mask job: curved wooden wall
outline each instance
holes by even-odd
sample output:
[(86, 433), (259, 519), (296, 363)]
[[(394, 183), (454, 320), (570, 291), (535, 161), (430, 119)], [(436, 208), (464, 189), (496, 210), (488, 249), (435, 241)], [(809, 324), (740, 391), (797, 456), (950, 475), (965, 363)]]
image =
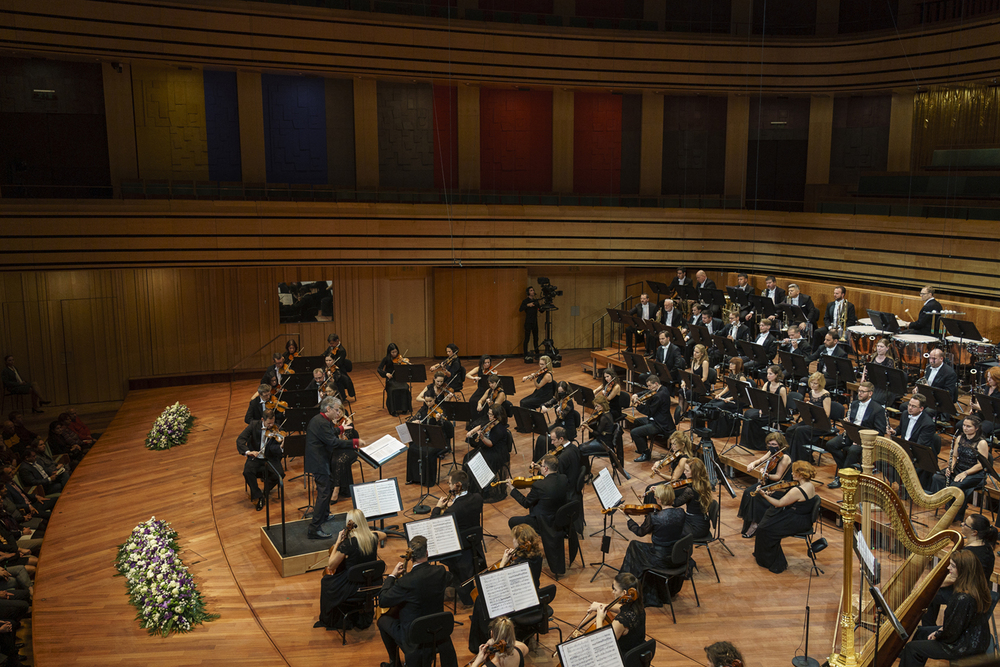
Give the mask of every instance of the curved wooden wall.
[(878, 90), (994, 78), (1000, 70), (996, 40), (996, 18), (912, 33), (830, 38), (738, 38), (668, 34), (655, 35), (562, 28), (527, 27), (387, 16), (223, 0), (205, 6), (160, 2), (111, 3), (94, 0), (68, 0), (40, 5), (30, 0), (8, 0), (1, 15), (0, 49), (59, 57), (73, 56), (117, 61), (147, 60), (257, 70), (286, 70), (385, 78), (395, 77), (500, 84), (724, 92), (807, 93)]

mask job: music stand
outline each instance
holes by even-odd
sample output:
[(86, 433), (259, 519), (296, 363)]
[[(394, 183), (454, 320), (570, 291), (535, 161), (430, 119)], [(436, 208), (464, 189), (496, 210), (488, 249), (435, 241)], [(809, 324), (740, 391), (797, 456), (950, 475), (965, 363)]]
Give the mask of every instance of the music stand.
[(602, 468), (597, 475), (593, 477), (592, 484), (601, 504), (603, 519), (603, 528), (591, 534), (590, 538), (602, 533), (601, 555), (601, 561), (592, 563), (589, 565), (599, 567), (590, 580), (592, 583), (600, 573), (605, 566), (617, 572), (621, 570), (606, 563), (605, 559), (610, 547), (611, 537), (608, 533), (609, 530), (617, 534), (623, 539), (629, 539), (614, 526), (614, 512), (605, 511), (622, 503), (623, 497), (607, 468)]
[(743, 352), (745, 356), (752, 360), (758, 368), (766, 368), (771, 362), (764, 347), (754, 342), (741, 340), (736, 342), (739, 347)]
[(690, 325), (688, 329), (689, 340), (688, 343), (693, 347), (694, 345), (701, 344), (706, 345), (706, 349), (711, 343), (710, 335), (706, 326), (700, 325)]
[(314, 408), (319, 404), (317, 390), (308, 390), (290, 391), (283, 392), (281, 399), (287, 403), (290, 408)]
[(508, 398), (516, 394), (516, 384), (513, 376), (500, 375), (499, 378), (500, 379), (499, 384), (505, 394)]
[(281, 429), (290, 432), (305, 432), (308, 422), (316, 415), (320, 413), (317, 407), (293, 409), (290, 408), (285, 411), (284, 418), (281, 423)]
[(796, 399), (795, 405), (798, 412), (804, 425), (812, 427), (815, 432), (820, 435), (827, 435), (835, 432), (830, 419), (823, 410), (822, 407), (814, 405), (808, 402)]
[(425, 474), (424, 467), (425, 449), (440, 450), (447, 448), (448, 442), (441, 425), (423, 424), (412, 422), (404, 422), (411, 437), (411, 445), (416, 444), (418, 448), (418, 473), (421, 487), (427, 486), (427, 491), (421, 495), (413, 509), (413, 514), (430, 514), (431, 508), (422, 502), (427, 498), (439, 499), (430, 492), (430, 482), (428, 477), (425, 484)]
[(651, 292), (657, 293), (658, 308), (661, 304), (662, 306), (663, 296), (672, 293), (668, 285), (663, 283), (649, 280), (645, 280)]
[(927, 398), (927, 407), (934, 410), (939, 414), (943, 414), (952, 417), (957, 413), (957, 409), (949, 391), (942, 388), (934, 387), (927, 385), (918, 385), (916, 390)]
[(729, 339), (727, 336), (718, 334), (712, 334), (711, 338), (717, 349), (722, 350), (724, 357), (731, 358), (741, 356), (734, 341)]
[(393, 379), (399, 382), (408, 384), (423, 383), (427, 381), (426, 368), (424, 364), (397, 364), (393, 374)]
[[(605, 308), (611, 322), (610, 329), (617, 350), (615, 354), (621, 354), (621, 338), (624, 331), (625, 324), (622, 319), (625, 314), (623, 310), (612, 308)], [(616, 324), (622, 327), (618, 336), (614, 336), (614, 326)]]
[(694, 403), (694, 396), (706, 396), (709, 392), (704, 383), (700, 375), (691, 372), (687, 370), (678, 371), (680, 378), (686, 382), (688, 387), (692, 392), (692, 403)]
[(682, 285), (677, 285), (676, 292), (678, 298), (690, 301), (694, 301), (698, 299), (698, 295), (696, 289), (692, 283), (689, 282)]
[(759, 318), (768, 317), (773, 317), (777, 315), (775, 304), (769, 297), (757, 295), (748, 294), (748, 301)]
[(576, 396), (578, 399), (576, 403), (587, 409), (594, 409), (594, 400), (595, 394), (593, 389), (574, 383), (569, 383), (571, 393), (576, 392)]
[(886, 334), (894, 334), (899, 332), (900, 328), (895, 314), (867, 309), (867, 314), (872, 321), (872, 325), (881, 333)]
[(766, 418), (769, 424), (775, 424), (771, 429), (773, 431), (778, 431), (778, 424), (785, 420), (785, 407), (782, 402), (779, 394), (775, 394), (752, 386), (747, 386), (746, 388), (751, 407), (758, 410), (762, 417)]
[(721, 313), (726, 304), (724, 291), (719, 289), (711, 288), (702, 288), (698, 290), (701, 302), (708, 305), (710, 309), (717, 313)]
[(945, 327), (945, 329), (949, 336), (956, 337), (969, 342), (981, 342), (984, 340), (974, 322), (954, 319), (950, 318), (942, 318), (941, 321)]
[(649, 360), (647, 365), (653, 365), (651, 370), (660, 380), (661, 384), (672, 385), (674, 382), (674, 378), (669, 368), (663, 363), (653, 360)]
[(672, 343), (682, 349), (684, 348), (686, 343), (683, 332), (681, 330), (678, 326), (668, 326), (664, 325)]
[(932, 475), (939, 472), (938, 459), (931, 447), (913, 441), (909, 441), (900, 436), (897, 436), (892, 438), (911, 458), (915, 465), (915, 467)]
[(740, 306), (741, 310), (745, 307), (749, 308), (749, 301), (748, 299), (749, 293), (734, 286), (726, 286), (726, 290), (732, 302), (736, 303)]
[(312, 380), (311, 373), (295, 373), (297, 374), (285, 375), (286, 379), (282, 384), (282, 389), (286, 392), (302, 391), (307, 387)]
[[(839, 357), (828, 355), (826, 368), (833, 371), (831, 374), (834, 386), (837, 387), (842, 386), (846, 388), (846, 383), (855, 380), (856, 376), (853, 363), (847, 357)], [(832, 360), (832, 368), (830, 363)]]
[(808, 365), (806, 359), (803, 355), (779, 350), (778, 354), (780, 363), (782, 367), (789, 376), (794, 379), (800, 379), (809, 375)]
[(299, 356), (292, 360), (289, 368), (297, 374), (304, 373), (311, 377), (312, 370), (318, 368), (325, 369), (325, 361), (323, 356)]
[(973, 393), (972, 396), (980, 404), (980, 409), (983, 413), (986, 421), (991, 421), (996, 424), (1000, 415), (1000, 395), (991, 396), (983, 393)]

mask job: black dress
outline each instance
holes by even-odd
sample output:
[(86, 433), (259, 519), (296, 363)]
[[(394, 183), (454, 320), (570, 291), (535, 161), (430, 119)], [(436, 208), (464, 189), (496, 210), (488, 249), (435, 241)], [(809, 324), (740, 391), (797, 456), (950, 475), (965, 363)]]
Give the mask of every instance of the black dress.
[(774, 573), (782, 573), (787, 567), (787, 561), (781, 547), (781, 539), (808, 530), (812, 524), (812, 514), (820, 499), (818, 495), (809, 500), (799, 486), (787, 492), (801, 495), (802, 500), (781, 508), (772, 506), (765, 514), (756, 531), (754, 555), (757, 564), (768, 569)]
[[(641, 526), (630, 517), (627, 524), (630, 531), (640, 537), (651, 534), (651, 543), (632, 540), (627, 549), (621, 568), (621, 572), (629, 572), (642, 581), (642, 574), (648, 569), (669, 567), (672, 563), (671, 558), (674, 544), (684, 535), (685, 511), (678, 507), (671, 507), (648, 514)], [(645, 605), (656, 607), (663, 606), (656, 584), (643, 587), (643, 600)]]
[[(740, 440), (740, 445), (747, 448), (759, 451), (765, 450), (766, 446), (764, 442), (766, 435), (764, 429), (768, 424), (770, 420), (764, 418), (758, 410), (754, 409), (750, 409), (745, 412), (744, 416), (747, 420), (743, 425)], [(781, 383), (765, 383), (763, 389), (771, 393), (776, 393), (780, 394)]]
[(623, 656), (633, 649), (641, 645), (645, 640), (645, 623), (646, 617), (643, 604), (638, 601), (633, 601), (622, 604), (615, 619), (629, 631), (623, 635), (616, 641)]
[(478, 439), (474, 437), (466, 438), (471, 450), (463, 458), (462, 463), (463, 467), (469, 474), (473, 489), (482, 492), (486, 501), (493, 502), (506, 496), (506, 491), (504, 486), (480, 488), (476, 479), (467, 466), (468, 461), (478, 452), (482, 453), (484, 460), (493, 472), (497, 474), (497, 479), (506, 479), (503, 475), (505, 471), (509, 470), (511, 435), (506, 423), (496, 423), (485, 435), (492, 443), (492, 447), (488, 447)]
[[(372, 562), (378, 559), (377, 548), (377, 540), (370, 554), (365, 554), (361, 551), (356, 538), (352, 536), (340, 544), (337, 550), (345, 555), (334, 574), (324, 574), (321, 583), (320, 612), (319, 621), (314, 627), (335, 627), (337, 620), (335, 612), (339, 606), (358, 590), (358, 585), (348, 582), (348, 572), (350, 568), (356, 565)], [(367, 628), (373, 619), (360, 619), (360, 624), (356, 623), (356, 627)]]
[(485, 423), (481, 421), (487, 416), (488, 410), (488, 405), (481, 411), (477, 410), (478, 403), (481, 399), (489, 390), (489, 372), (484, 373), (479, 369), (481, 376), (477, 382), (477, 388), (468, 401), (471, 417), (469, 424), (466, 428), (472, 428), (480, 423)]
[[(556, 383), (550, 370), (535, 378), (535, 390), (531, 394), (520, 401), (520, 407), (527, 409), (538, 409), (548, 402), (554, 397), (556, 389)], [(547, 375), (549, 378), (549, 382), (543, 386), (539, 384)]]
[(699, 496), (692, 486), (686, 486), (675, 495), (674, 507), (685, 506), (685, 521), (683, 531), (684, 535), (693, 535), (696, 540), (709, 537), (711, 533), (711, 525), (707, 515), (707, 508), (703, 508)]
[[(812, 452), (807, 447), (812, 441), (814, 430), (810, 425), (797, 424), (788, 428), (786, 432), (786, 438), (789, 444), (788, 452), (793, 462), (803, 460), (812, 462)], [(832, 396), (826, 391), (818, 397), (813, 396), (810, 390), (808, 397), (808, 403), (821, 409), (825, 400), (830, 398), (832, 406)]]
[(380, 363), (377, 370), (379, 376), (386, 379), (385, 389), (386, 393), (386, 407), (388, 412), (394, 416), (399, 414), (412, 412), (412, 399), (408, 385), (398, 381), (394, 378), (386, 378), (387, 373), (395, 375), (397, 366), (387, 355)]
[[(427, 447), (421, 448), (416, 441), (410, 443), (407, 452), (406, 483), (421, 483), (425, 486), (437, 485), (438, 479), (438, 462), (440, 453), (449, 451)], [(436, 426), (441, 426), (449, 443), (454, 433), (454, 426), (446, 419), (432, 418), (424, 421), (427, 415), (427, 406), (423, 405), (410, 420)], [(420, 475), (421, 449), (423, 449), (423, 480)]]

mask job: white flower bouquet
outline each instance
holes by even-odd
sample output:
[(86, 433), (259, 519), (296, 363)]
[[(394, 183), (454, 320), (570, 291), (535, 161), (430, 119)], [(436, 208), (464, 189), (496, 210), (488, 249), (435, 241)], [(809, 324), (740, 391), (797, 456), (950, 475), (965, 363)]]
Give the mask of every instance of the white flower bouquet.
[(156, 420), (145, 441), (146, 448), (152, 450), (164, 450), (185, 442), (195, 419), (188, 408), (178, 402), (166, 408)]
[(194, 625), (214, 620), (218, 615), (206, 613), (204, 601), (187, 568), (177, 554), (177, 534), (167, 522), (159, 521), (152, 517), (149, 521), (139, 524), (132, 532), (127, 542), (120, 546), (115, 564), (121, 576), (125, 576), (131, 604), (136, 607), (140, 627), (147, 629), (149, 633), (167, 636), (172, 632), (190, 632)]

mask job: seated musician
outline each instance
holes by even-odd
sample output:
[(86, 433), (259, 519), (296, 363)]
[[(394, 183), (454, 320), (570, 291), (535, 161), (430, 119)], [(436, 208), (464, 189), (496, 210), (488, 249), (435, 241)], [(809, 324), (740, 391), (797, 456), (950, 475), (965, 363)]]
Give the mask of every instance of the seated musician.
[(395, 416), (402, 413), (411, 411), (409, 387), (406, 383), (394, 379), (397, 366), (409, 363), (407, 359), (400, 354), (398, 346), (391, 342), (387, 347), (386, 355), (380, 363), (376, 371), (379, 376), (385, 379), (386, 408), (390, 415)]
[(272, 365), (267, 369), (262, 377), (261, 384), (268, 384), (272, 387), (280, 387), (286, 379), (287, 374), (284, 356), (281, 352), (275, 352), (272, 356)]
[[(659, 346), (654, 353), (654, 360), (664, 365), (670, 370), (672, 377), (676, 377), (676, 372), (685, 368), (686, 362), (684, 351), (672, 342), (667, 330), (658, 332)], [(673, 382), (676, 387), (676, 378)]]
[(252, 421), (262, 419), (263, 413), (267, 408), (267, 404), (271, 397), (271, 386), (268, 384), (261, 384), (258, 388), (258, 394), (251, 399), (246, 412), (244, 421), (247, 425)]
[[(653, 472), (667, 477), (668, 481), (676, 481), (680, 479), (683, 473), (683, 468), (689, 459), (693, 459), (693, 444), (687, 432), (677, 430), (672, 433), (668, 440), (669, 453), (652, 466)], [(670, 465), (669, 472), (660, 472), (665, 465)]]
[(622, 412), (625, 402), (625, 397), (622, 393), (622, 389), (620, 380), (613, 366), (609, 366), (602, 371), (603, 384), (599, 390), (595, 391), (595, 398), (600, 395), (606, 398), (609, 404), (610, 410), (613, 417), (616, 421), (621, 418)]
[[(507, 425), (507, 415), (502, 405), (496, 404), (489, 408), (490, 421), (469, 431), (466, 440), (471, 449), (463, 459), (463, 469), (467, 466), (469, 460), (478, 452), (482, 454), (484, 460), (493, 472), (499, 475), (505, 471), (509, 472), (510, 456), (510, 449), (512, 438)], [(502, 498), (502, 490), (484, 490), (484, 497), (488, 496), (488, 501)]]
[[(926, 397), (919, 393), (914, 393), (908, 401), (906, 411), (900, 414), (898, 430), (887, 426), (887, 433), (891, 436), (897, 436), (909, 442), (915, 442), (931, 449), (935, 457), (940, 454), (941, 442), (937, 434), (937, 428), (934, 420), (925, 408), (926, 404)], [(917, 475), (924, 489), (930, 489), (933, 483), (933, 473), (917, 468)], [(887, 475), (890, 481), (894, 481), (895, 474), (891, 468)]]
[(617, 462), (616, 466), (621, 466), (622, 450), (622, 437), (615, 437), (619, 430), (610, 403), (602, 394), (596, 394), (594, 400), (595, 410), (585, 424), (592, 438), (579, 447), (579, 454), (587, 459), (585, 464), (588, 471), (588, 475), (592, 475), (592, 457), (598, 457), (609, 456), (609, 452), (613, 453)]
[(305, 389), (316, 393), (317, 404), (328, 395), (327, 391), (328, 387), (333, 391), (333, 382), (327, 380), (326, 375), (323, 369), (317, 368), (313, 370), (312, 379)]
[[(455, 517), (456, 526), (460, 535), (470, 529), (481, 526), (483, 507), (483, 499), (481, 494), (469, 491), (469, 475), (461, 470), (455, 470), (448, 476), (448, 494), (441, 497), (431, 513), (432, 518), (449, 514)], [(445, 563), (460, 582), (468, 580), (474, 573), (476, 562), (485, 558), (480, 543), (462, 550), (461, 554)], [(472, 605), (473, 601), (467, 588), (456, 584), (456, 591), (463, 604)]]
[(756, 493), (762, 486), (790, 480), (792, 459), (781, 450), (787, 449), (787, 443), (784, 436), (778, 432), (771, 432), (765, 437), (766, 453), (747, 465), (747, 472), (759, 471), (760, 477), (759, 481), (744, 490), (737, 516), (743, 519), (742, 534), (744, 538), (751, 538), (770, 505), (759, 497), (761, 493)]
[[(698, 344), (693, 347), (688, 370), (694, 375), (701, 378), (703, 384), (709, 389), (710, 369), (710, 363), (706, 346), (702, 344)], [(675, 415), (675, 421), (680, 421), (687, 412), (689, 404), (700, 400), (702, 395), (695, 393), (694, 387), (688, 386), (688, 382), (681, 380), (681, 390), (678, 395), (678, 406)]]
[(825, 334), (822, 345), (817, 348), (812, 354), (806, 358), (809, 363), (816, 361), (817, 363), (816, 370), (821, 373), (826, 377), (826, 383), (833, 385), (835, 378), (835, 367), (832, 362), (828, 362), (829, 357), (847, 358), (847, 354), (839, 344), (841, 335), (839, 331), (831, 329)]
[[(811, 426), (802, 424), (796, 424), (787, 429), (786, 436), (790, 444), (789, 453), (793, 461), (806, 460), (812, 461), (812, 453), (807, 446), (811, 444), (815, 432)], [(825, 389), (826, 379), (821, 372), (813, 372), (808, 379), (809, 393), (806, 397), (806, 401), (810, 404), (821, 408), (829, 419), (832, 407), (832, 395)]]
[(611, 622), (617, 641), (619, 649), (623, 655), (632, 649), (641, 645), (645, 640), (645, 624), (646, 618), (642, 595), (637, 578), (633, 575), (622, 571), (614, 579), (612, 585), (612, 596), (616, 599), (620, 598), (622, 594), (631, 589), (635, 589), (639, 595), (636, 600), (622, 603), (614, 607), (596, 602), (592, 603), (588, 611), (596, 614), (596, 630), (608, 624), (608, 612), (617, 612)]
[[(648, 294), (644, 293), (640, 295), (640, 302), (627, 313), (632, 317), (638, 318), (642, 320), (651, 320), (655, 318), (657, 308), (655, 304), (650, 301)], [(633, 352), (633, 340), (638, 332), (643, 337), (644, 345), (647, 353), (651, 352), (652, 344), (651, 338), (632, 325), (625, 328), (626, 344), (626, 351)]]
[[(742, 413), (747, 407), (745, 392), (741, 391), (740, 395), (734, 396), (727, 382), (722, 387), (706, 405), (710, 412), (714, 409), (722, 411), (716, 416), (710, 418), (708, 425), (713, 435), (732, 436), (736, 431), (735, 420), (732, 413)], [(750, 382), (743, 373), (743, 359), (739, 357), (734, 357), (729, 360), (727, 376), (749, 386)]]
[(957, 401), (957, 387), (958, 381), (957, 374), (950, 364), (946, 363), (944, 351), (938, 347), (930, 351), (925, 374), (917, 383), (945, 390), (950, 394), (952, 401)]
[(522, 378), (522, 382), (533, 380), (535, 388), (532, 394), (520, 400), (520, 407), (527, 409), (538, 409), (554, 396), (556, 385), (552, 371), (553, 365), (550, 357), (544, 355), (539, 358), (539, 370), (534, 373)]
[(761, 520), (754, 535), (755, 540), (754, 555), (757, 564), (777, 574), (787, 569), (787, 561), (781, 547), (781, 539), (809, 530), (812, 525), (815, 506), (820, 502), (814, 485), (815, 469), (809, 462), (797, 461), (792, 464), (792, 480), (798, 485), (789, 488), (779, 499), (773, 489), (762, 489), (758, 495), (771, 505)]
[(527, 516), (511, 517), (508, 522), (510, 528), (526, 523), (538, 530), (538, 520), (542, 519), (549, 527), (553, 524), (558, 510), (570, 500), (571, 485), (565, 475), (559, 472), (559, 461), (555, 456), (546, 454), (539, 463), (539, 474), (544, 478), (533, 483), (527, 497), (514, 487), (511, 480), (507, 480), (507, 492), (516, 502), (530, 511)]
[[(450, 444), (454, 436), (454, 426), (444, 415), (442, 408), (435, 404), (435, 399), (432, 393), (422, 393), (423, 406), (407, 421), (425, 425), (440, 426), (449, 445), (442, 449), (430, 447), (430, 442), (423, 443), (411, 442), (407, 451), (406, 484), (421, 484), (429, 486), (437, 483), (438, 471), (438, 459), (446, 455), (450, 450)], [(422, 480), (420, 469), (422, 465), (423, 471)]]
[[(776, 424), (778, 418), (772, 414), (766, 417), (756, 408), (746, 410), (744, 414), (745, 422), (741, 430), (740, 443), (742, 447), (759, 451), (765, 449), (765, 429), (769, 424)], [(779, 365), (770, 365), (765, 372), (766, 380), (762, 388), (766, 392), (778, 395), (781, 405), (787, 404), (787, 389), (784, 383), (784, 371)]]
[[(541, 539), (535, 529), (523, 523), (513, 528), (511, 534), (513, 546), (505, 550), (499, 562), (489, 569), (500, 569), (527, 561), (536, 589), (540, 586), (540, 579), (543, 562), (543, 548)], [(490, 636), (490, 622), (484, 596), (477, 594), (470, 619), (469, 648), (470, 653), (477, 653), (481, 645), (487, 641)], [(477, 583), (473, 580), (473, 586)]]
[(944, 309), (936, 299), (933, 286), (927, 285), (922, 288), (920, 292), (920, 297), (923, 302), (916, 321), (908, 323), (904, 328), (913, 333), (925, 335), (935, 335), (934, 328), (934, 313), (938, 313)]
[(674, 507), (685, 507), (685, 514), (684, 535), (691, 534), (697, 540), (706, 538), (710, 536), (711, 528), (708, 513), (712, 500), (712, 488), (704, 461), (697, 458), (690, 458), (685, 464), (683, 470), (684, 480), (691, 482), (675, 490)]
[(749, 340), (750, 330), (746, 325), (741, 322), (740, 315), (735, 309), (728, 313), (728, 322), (721, 334), (734, 341), (743, 340)]
[[(346, 520), (352, 522), (355, 527), (350, 531), (345, 528), (340, 532), (336, 541), (329, 549), (328, 563), (321, 581), (320, 610), (319, 619), (313, 627), (336, 628), (340, 619), (336, 613), (341, 605), (357, 592), (359, 584), (348, 579), (348, 572), (352, 566), (378, 561), (378, 543), (387, 538), (384, 533), (370, 530), (364, 513), (358, 509), (352, 509), (347, 512)], [(374, 618), (370, 616), (351, 616), (346, 621), (361, 629), (368, 628)]]
[[(884, 435), (888, 426), (884, 407), (873, 400), (874, 385), (867, 381), (859, 384), (856, 400), (852, 402), (845, 420), (857, 425), (860, 429), (874, 430), (880, 435)], [(861, 443), (854, 443), (846, 432), (830, 439), (823, 447), (832, 454), (836, 464), (836, 470), (851, 467), (860, 462), (862, 452)], [(835, 474), (834, 480), (828, 484), (829, 488), (841, 488), (839, 474)]]
[(631, 431), (631, 435), (639, 456), (634, 459), (635, 462), (645, 462), (650, 460), (650, 450), (647, 438), (657, 435), (669, 436), (676, 428), (670, 413), (670, 390), (665, 386), (661, 385), (659, 378), (654, 374), (649, 374), (646, 379), (647, 393), (641, 397), (637, 394), (632, 396), (632, 404), (647, 417), (637, 419)]
[[(758, 324), (758, 335), (750, 341), (763, 347), (766, 359), (771, 363), (777, 354), (778, 348), (778, 341), (776, 337), (772, 332), (773, 321), (769, 318), (762, 318)], [(749, 371), (758, 370), (756, 362), (749, 358), (744, 356), (744, 368)]]
[(791, 306), (799, 306), (806, 317), (807, 322), (800, 325), (804, 328), (803, 335), (810, 327), (815, 327), (818, 321), (820, 313), (810, 296), (801, 294), (800, 289), (797, 284), (789, 284), (785, 303)]
[[(966, 504), (972, 491), (980, 486), (984, 480), (986, 474), (979, 460), (979, 455), (989, 461), (989, 446), (982, 434), (981, 422), (976, 416), (967, 416), (960, 422), (961, 434), (953, 440), (952, 447), (946, 467), (933, 475), (930, 492), (934, 493), (948, 486), (956, 487), (966, 493)], [(964, 517), (965, 509), (964, 505), (955, 519), (960, 521)]]
[(536, 438), (533, 453), (533, 459), (537, 460), (550, 448), (547, 444), (555, 428), (563, 428), (566, 440), (571, 441), (576, 440), (577, 428), (583, 423), (580, 414), (575, 408), (568, 382), (562, 381), (557, 384), (556, 395), (542, 407), (541, 412), (545, 414), (552, 412), (555, 416), (553, 422), (548, 428), (549, 436), (541, 435)]
[(582, 458), (578, 446), (570, 440), (562, 427), (556, 427), (552, 432), (551, 446), (549, 452), (556, 456), (558, 460), (558, 472), (565, 475), (570, 486), (574, 491), (582, 468)]
[[(469, 667), (524, 667), (524, 657), (528, 652), (528, 647), (516, 639), (514, 623), (507, 617), (502, 615), (489, 623), (489, 638), (486, 643), (480, 645), (476, 658), (470, 663)], [(503, 651), (493, 649), (498, 643), (504, 647)]]
[(431, 383), (427, 384), (417, 397), (416, 401), (423, 401), (426, 396), (431, 396), (435, 405), (446, 400), (452, 395), (447, 384), (447, 372), (439, 370), (434, 373)]
[[(885, 338), (881, 338), (876, 341), (874, 356), (867, 360), (862, 360), (865, 366), (869, 363), (890, 368), (899, 368), (898, 358), (896, 356), (895, 348), (889, 340)], [(891, 406), (896, 403), (899, 397), (889, 392), (888, 387), (882, 388), (876, 387), (873, 399), (878, 403), (884, 406)], [(998, 376), (1000, 376), (1000, 369), (998, 369)]]
[[(990, 397), (1000, 396), (1000, 367), (996, 366), (991, 366), (986, 373), (985, 383), (973, 392), (984, 394)], [(994, 431), (994, 423), (986, 419), (978, 400), (973, 396), (971, 402), (971, 406), (973, 410), (973, 414), (981, 419), (982, 425), (983, 437), (990, 438)]]
[(492, 389), (489, 383), (490, 378), (496, 376), (496, 372), (491, 372), (493, 365), (492, 358), (485, 353), (480, 359), (476, 367), (466, 377), (476, 383), (476, 388), (468, 401), (471, 417), (467, 429), (479, 423), (483, 423), (487, 420), (486, 413), (489, 404), (488, 397)]
[(291, 364), (291, 362), (299, 353), (299, 349), (298, 344), (295, 339), (287, 339), (285, 346), (285, 351), (282, 356), (285, 363), (287, 365)]
[(488, 422), (490, 418), (490, 408), (495, 405), (503, 407), (507, 400), (506, 394), (501, 386), (500, 376), (495, 374), (489, 374), (487, 378), (488, 390), (477, 400), (475, 412), (472, 419), (467, 426), (467, 430), (484, 424)]
[(447, 358), (443, 361), (432, 365), (428, 370), (444, 373), (448, 387), (454, 391), (460, 390), (464, 383), (466, 376), (466, 372), (458, 356), (459, 348), (454, 343), (450, 343), (446, 347)]
[[(986, 517), (980, 514), (973, 514), (963, 519), (960, 531), (964, 539), (962, 550), (972, 552), (980, 563), (987, 582), (991, 580), (995, 565), (995, 553), (997, 548), (998, 530)], [(954, 577), (949, 572), (938, 591), (921, 619), (921, 625), (928, 626), (936, 625), (941, 606), (948, 604), (954, 593)]]
[(332, 356), (337, 368), (336, 374), (334, 378), (337, 387), (341, 392), (341, 396), (345, 395), (353, 399), (355, 398), (355, 389), (349, 374), (353, 369), (353, 365), (347, 354), (346, 349), (342, 344), (338, 334), (333, 333), (328, 336), (328, 347), (322, 356)]
[[(380, 617), (377, 624), (389, 658), (389, 663), (383, 663), (383, 667), (400, 667), (404, 664), (421, 664), (422, 657), (416, 647), (407, 643), (407, 636), (411, 625), (416, 619), (443, 611), (444, 594), (450, 575), (445, 567), (428, 563), (427, 538), (418, 535), (407, 543), (414, 563), (407, 574), (404, 561), (397, 563), (384, 582), (379, 595), (379, 606), (386, 608), (398, 607), (398, 617), (387, 614)], [(457, 659), (449, 637), (441, 648), (443, 664), (457, 664)], [(405, 661), (400, 661), (398, 653), (401, 648)]]
[(991, 639), (989, 625), (992, 602), (988, 584), (978, 560), (973, 553), (963, 550), (954, 555), (948, 566), (949, 576), (954, 577), (953, 592), (944, 613), (943, 626), (920, 626), (913, 634), (912, 640), (904, 647), (900, 657), (899, 667), (923, 667), (929, 659), (953, 660), (967, 656), (981, 655), (986, 652)]
[(666, 298), (663, 302), (657, 312), (656, 318), (658, 322), (667, 326), (680, 327), (683, 321), (683, 317), (679, 310), (675, 307), (675, 303), (672, 299)]
[[(266, 410), (260, 421), (254, 420), (248, 424), (237, 439), (237, 448), (240, 455), (244, 457), (243, 476), (250, 490), (251, 501), (255, 503), (257, 512), (262, 509), (266, 498), (277, 483), (279, 476), (284, 477), (281, 461), (283, 451), (280, 437), (275, 437), (274, 430), (275, 417), (273, 410)], [(258, 485), (257, 479), (264, 479), (264, 488), (263, 493)]]
[(746, 664), (742, 654), (733, 644), (727, 641), (720, 641), (705, 647), (705, 651), (708, 661), (709, 667), (738, 667)]
[(782, 341), (779, 346), (779, 351), (797, 354), (807, 357), (810, 355), (810, 346), (808, 341), (802, 335), (802, 330), (799, 324), (790, 324), (787, 330), (788, 337)]
[[(627, 549), (620, 571), (624, 573), (630, 573), (641, 580), (644, 572), (650, 569), (666, 568), (675, 565), (672, 561), (673, 545), (684, 535), (685, 513), (683, 508), (675, 506), (675, 495), (673, 487), (668, 482), (655, 487), (653, 493), (655, 502), (661, 509), (646, 514), (644, 521), (640, 526), (632, 517), (628, 518), (627, 526), (631, 532), (640, 537), (651, 535), (651, 542), (631, 540)], [(642, 596), (646, 606), (658, 607), (662, 605), (657, 584), (643, 587)]]

